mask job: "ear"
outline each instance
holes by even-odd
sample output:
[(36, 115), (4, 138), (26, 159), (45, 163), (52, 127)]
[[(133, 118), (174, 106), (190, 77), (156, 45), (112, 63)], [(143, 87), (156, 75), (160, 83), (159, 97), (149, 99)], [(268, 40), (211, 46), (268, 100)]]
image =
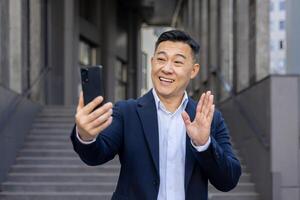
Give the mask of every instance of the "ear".
[(196, 62), (193, 66), (192, 72), (191, 73), (191, 77), (189, 78), (194, 79), (198, 73), (200, 69), (200, 65), (197, 63)]
[(151, 66), (153, 66), (154, 59), (155, 58), (151, 57)]

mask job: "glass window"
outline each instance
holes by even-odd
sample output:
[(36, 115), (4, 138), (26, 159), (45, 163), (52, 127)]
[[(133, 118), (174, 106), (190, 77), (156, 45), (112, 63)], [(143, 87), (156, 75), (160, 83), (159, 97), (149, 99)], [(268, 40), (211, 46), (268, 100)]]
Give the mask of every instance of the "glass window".
[(286, 10), (285, 9), (285, 1), (281, 1), (279, 5), (279, 9), (282, 11)]
[(283, 20), (279, 22), (279, 28), (280, 30), (284, 30), (285, 28), (285, 20), (284, 22)]
[(143, 94), (148, 90), (148, 86), (147, 81), (148, 79), (147, 74), (148, 76), (147, 69), (147, 54), (144, 52), (142, 52), (142, 89), (141, 93)]
[(95, 65), (96, 63), (96, 48), (92, 45), (86, 41), (80, 40), (79, 43), (79, 63), (82, 65)]
[(281, 40), (279, 42), (279, 49), (284, 49), (284, 42), (285, 41)]
[(124, 61), (120, 60), (122, 59), (117, 58), (115, 64), (115, 102), (119, 100), (124, 100), (126, 97), (127, 76), (127, 66)]
[(272, 2), (270, 2), (270, 11), (273, 11), (274, 9), (274, 3)]

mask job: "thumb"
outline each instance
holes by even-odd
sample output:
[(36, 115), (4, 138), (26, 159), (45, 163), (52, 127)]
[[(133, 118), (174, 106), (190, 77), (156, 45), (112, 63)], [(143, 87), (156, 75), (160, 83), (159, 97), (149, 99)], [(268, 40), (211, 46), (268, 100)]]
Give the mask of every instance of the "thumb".
[(186, 111), (183, 111), (182, 113), (182, 117), (184, 122), (186, 126), (189, 126), (191, 123), (190, 118)]

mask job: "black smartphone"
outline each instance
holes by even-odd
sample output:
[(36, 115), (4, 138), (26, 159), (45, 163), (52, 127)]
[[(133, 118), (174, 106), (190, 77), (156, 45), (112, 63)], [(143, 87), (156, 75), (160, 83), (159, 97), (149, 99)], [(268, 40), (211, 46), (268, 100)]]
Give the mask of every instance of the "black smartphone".
[[(102, 73), (103, 67), (100, 65), (97, 65), (93, 66), (82, 66), (80, 70), (81, 74), (81, 80), (83, 93), (84, 101), (84, 105), (88, 104), (90, 102), (95, 98), (99, 96), (102, 96), (102, 98), (104, 94), (103, 87), (103, 71)], [(97, 107), (97, 108), (102, 105), (103, 105), (103, 102)]]

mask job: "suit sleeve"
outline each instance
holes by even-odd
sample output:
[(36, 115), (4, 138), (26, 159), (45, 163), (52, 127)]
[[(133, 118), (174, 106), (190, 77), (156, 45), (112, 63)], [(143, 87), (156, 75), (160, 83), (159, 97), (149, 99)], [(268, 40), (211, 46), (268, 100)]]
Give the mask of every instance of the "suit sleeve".
[(207, 150), (202, 152), (197, 152), (196, 149), (193, 149), (194, 154), (199, 164), (208, 178), (212, 185), (214, 185), (218, 190), (223, 191), (228, 191), (234, 188), (237, 184), (239, 180), (241, 173), (241, 167), (239, 161), (234, 154), (232, 148), (230, 141), (229, 132), (226, 125), (224, 120), (220, 112), (216, 111), (214, 115), (214, 119), (212, 125), (211, 142)]
[(102, 164), (112, 159), (119, 153), (122, 146), (123, 140), (123, 120), (120, 109), (120, 103), (116, 103), (113, 109), (113, 115), (112, 113), (113, 120), (110, 126), (104, 130), (97, 136), (96, 141), (90, 144), (84, 144), (80, 142), (76, 136), (76, 127), (75, 125), (71, 134), (71, 139), (75, 152), (78, 154), (82, 161), (89, 165), (93, 166)]

